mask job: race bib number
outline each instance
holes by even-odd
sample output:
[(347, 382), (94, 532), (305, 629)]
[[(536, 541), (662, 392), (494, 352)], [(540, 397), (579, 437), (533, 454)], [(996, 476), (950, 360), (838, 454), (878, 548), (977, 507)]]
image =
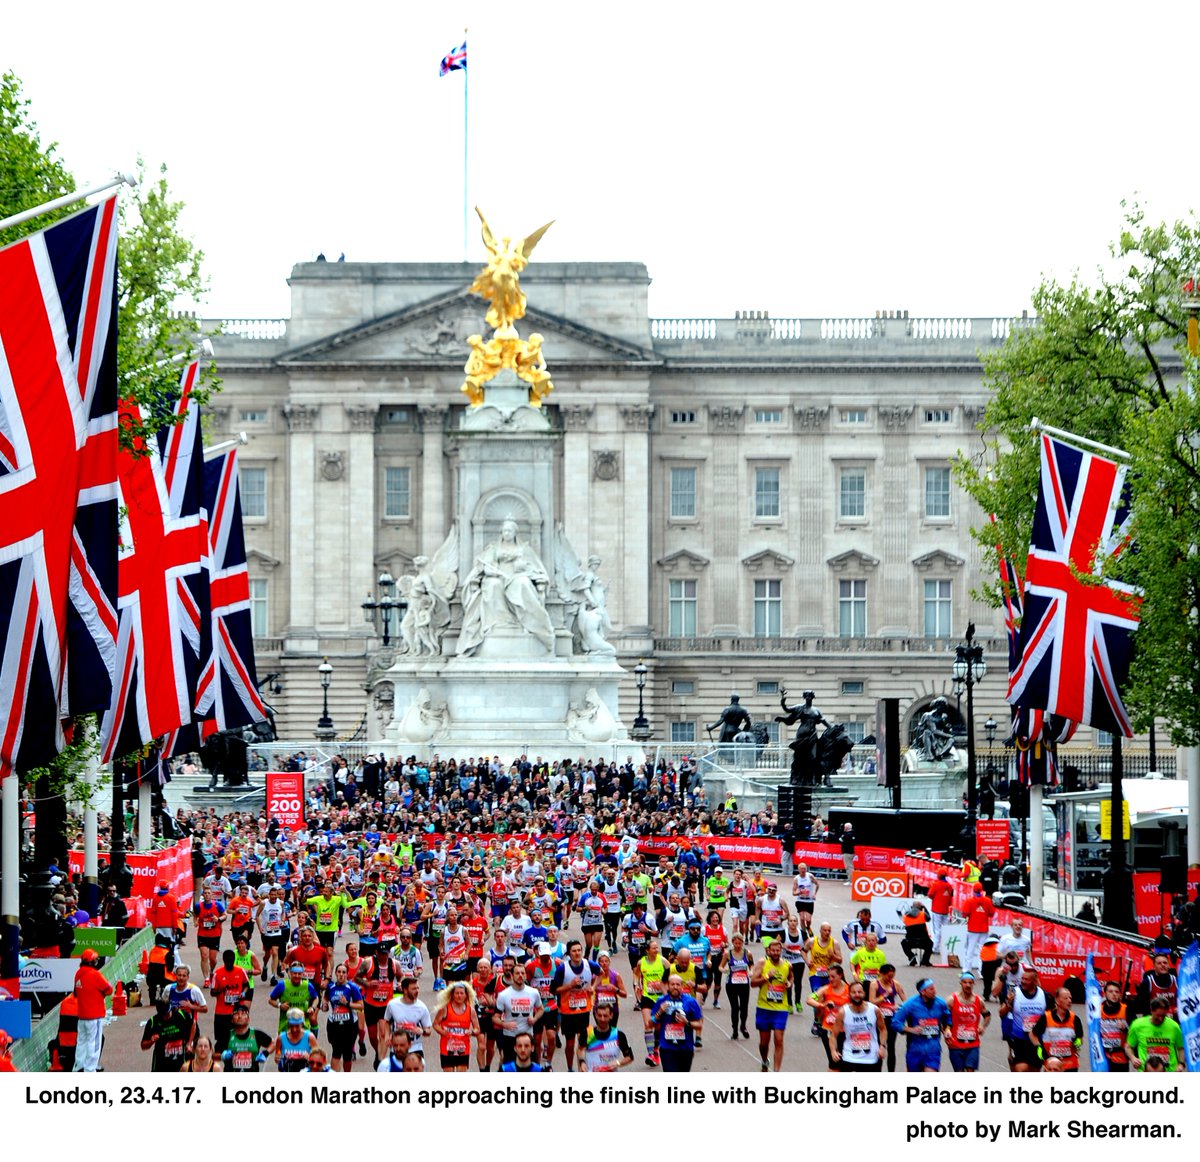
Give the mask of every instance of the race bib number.
[(867, 1053), (871, 1047), (872, 1040), (869, 1032), (852, 1032), (848, 1038), (848, 1046), (851, 1052), (861, 1055)]
[(565, 996), (566, 1006), (569, 1012), (582, 1012), (587, 1011), (589, 1004), (589, 1000), (588, 995), (585, 991), (576, 989), (568, 991)]
[(328, 911), (318, 912), (318, 923), (325, 925), (332, 925), (334, 917), (332, 912)]
[(223, 1003), (227, 1005), (232, 1005), (238, 1000), (239, 1000), (242, 994), (240, 991), (226, 991), (223, 996)]
[(646, 982), (645, 989), (646, 993), (653, 996), (661, 995), (663, 988), (661, 980), (651, 980)]
[(786, 994), (785, 988), (781, 985), (775, 984), (768, 985), (766, 996), (768, 1003), (778, 1004), (784, 1001)]
[(684, 1025), (676, 1023), (672, 1021), (665, 1026), (664, 1033), (664, 1040), (672, 1042), (683, 1042), (686, 1038), (686, 1030)]
[(446, 1039), (446, 1054), (449, 1056), (456, 1056), (467, 1055), (469, 1048), (469, 1042), (467, 1036), (460, 1034), (449, 1034)]
[(749, 984), (749, 973), (745, 970), (740, 969), (733, 971), (730, 975), (730, 984), (741, 985)]
[(239, 1050), (234, 1052), (230, 1065), (234, 1071), (250, 1071), (253, 1063), (253, 1056), (249, 1051)]

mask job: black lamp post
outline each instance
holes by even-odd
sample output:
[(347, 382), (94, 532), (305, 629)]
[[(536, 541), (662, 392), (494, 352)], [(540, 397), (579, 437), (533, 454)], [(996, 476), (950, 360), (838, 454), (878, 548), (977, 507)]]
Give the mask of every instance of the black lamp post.
[(986, 674), (986, 662), (983, 656), (983, 648), (974, 642), (975, 626), (969, 622), (964, 641), (957, 646), (953, 670), (954, 679), (964, 684), (967, 701), (967, 816), (961, 836), (964, 850), (968, 856), (973, 857), (975, 850), (975, 827), (977, 819), (977, 774), (973, 710), (973, 688)]
[(995, 720), (989, 716), (984, 723), (985, 737), (988, 750), (987, 762), (984, 774), (984, 780), (981, 786), (979, 799), (980, 803), (980, 812), (987, 815), (989, 819), (995, 819), (996, 779), (996, 767), (993, 756), (993, 749), (998, 726)]
[(639, 701), (638, 712), (633, 724), (631, 734), (634, 739), (641, 741), (649, 739), (651, 733), (649, 724), (644, 713), (644, 691), (648, 669), (641, 658), (634, 670)]
[(328, 701), (328, 694), (332, 678), (333, 668), (326, 656), (318, 667), (318, 672), (323, 693), (323, 710), (315, 731), (315, 736), (318, 740), (329, 741), (333, 739), (336, 732), (329, 714)]
[(385, 571), (378, 576), (378, 598), (369, 595), (362, 605), (367, 623), (374, 625), (377, 611), (380, 616), (382, 628), (382, 645), (386, 648), (391, 644), (391, 627), (393, 611), (397, 613), (397, 623), (403, 615), (403, 610), (407, 608), (407, 603), (401, 598), (396, 598), (396, 581), (389, 572)]

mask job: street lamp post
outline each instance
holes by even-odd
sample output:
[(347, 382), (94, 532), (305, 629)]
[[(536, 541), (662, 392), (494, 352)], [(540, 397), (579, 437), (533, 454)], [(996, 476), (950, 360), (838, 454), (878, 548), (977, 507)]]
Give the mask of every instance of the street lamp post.
[(315, 731), (315, 737), (322, 741), (331, 741), (335, 736), (336, 732), (329, 713), (328, 702), (328, 694), (332, 678), (333, 668), (326, 656), (318, 667), (318, 672), (323, 694), (323, 710)]
[(644, 691), (648, 669), (641, 658), (634, 670), (639, 701), (638, 712), (633, 724), (631, 735), (635, 740), (642, 741), (648, 740), (651, 733), (649, 723), (644, 714)]
[(401, 598), (396, 597), (396, 583), (389, 571), (383, 571), (378, 578), (378, 598), (368, 594), (367, 600), (362, 603), (365, 620), (374, 626), (377, 611), (380, 616), (382, 631), (382, 644), (385, 649), (391, 644), (391, 627), (393, 612), (397, 614), (397, 624), (403, 615), (403, 610), (407, 609), (407, 603)]
[(967, 816), (961, 835), (963, 851), (972, 858), (975, 851), (975, 832), (977, 817), (977, 776), (973, 708), (973, 688), (986, 674), (986, 662), (983, 656), (983, 648), (974, 642), (975, 628), (973, 623), (968, 624), (964, 642), (957, 646), (953, 670), (954, 680), (962, 682), (965, 688), (967, 704)]
[(985, 735), (988, 751), (987, 761), (980, 793), (980, 810), (992, 820), (995, 816), (996, 780), (996, 767), (993, 757), (993, 749), (998, 726), (995, 720), (989, 716), (984, 724)]

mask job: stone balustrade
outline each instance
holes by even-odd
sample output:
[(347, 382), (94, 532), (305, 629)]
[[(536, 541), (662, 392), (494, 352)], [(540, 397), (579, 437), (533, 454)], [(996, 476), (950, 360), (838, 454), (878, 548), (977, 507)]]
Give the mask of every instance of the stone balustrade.
[[(768, 637), (739, 636), (655, 637), (654, 646), (656, 653), (734, 653), (799, 654), (828, 653), (923, 653), (953, 654), (957, 641), (952, 639), (917, 637)], [(1001, 638), (976, 638), (988, 653), (1007, 651), (1007, 642)]]

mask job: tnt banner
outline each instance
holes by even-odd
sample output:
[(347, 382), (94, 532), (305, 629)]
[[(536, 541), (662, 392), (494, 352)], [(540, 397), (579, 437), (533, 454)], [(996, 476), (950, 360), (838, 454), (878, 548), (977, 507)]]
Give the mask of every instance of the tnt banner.
[(305, 823), (304, 810), (304, 777), (302, 772), (269, 771), (267, 775), (266, 790), (266, 812), (269, 819), (274, 817), (281, 825), (293, 831), (302, 829)]
[(998, 820), (976, 820), (976, 850), (977, 858), (982, 861), (994, 860), (1006, 863), (1010, 854), (1010, 827), (1007, 819)]
[(875, 897), (902, 898), (909, 896), (909, 882), (906, 874), (884, 871), (872, 872), (855, 869), (851, 875), (851, 898), (856, 901), (871, 902)]

